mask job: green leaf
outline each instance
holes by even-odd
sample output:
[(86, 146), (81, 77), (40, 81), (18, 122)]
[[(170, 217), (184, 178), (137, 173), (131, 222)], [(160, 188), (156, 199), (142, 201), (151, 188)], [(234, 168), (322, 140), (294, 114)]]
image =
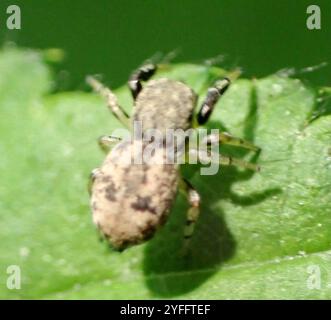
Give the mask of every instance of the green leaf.
[[(289, 298), (331, 299), (331, 116), (326, 114), (309, 121), (317, 103), (317, 91), (304, 85), (298, 80), (273, 75), (259, 80), (237, 79), (215, 109), (208, 127), (225, 129), (235, 135), (251, 140), (262, 148), (262, 154), (256, 156), (235, 148), (224, 147), (222, 152), (258, 162), (262, 167), (262, 173), (254, 173), (223, 166), (215, 176), (200, 176), (198, 166), (185, 166), (182, 171), (202, 194), (202, 213), (192, 242), (191, 253), (188, 257), (181, 256), (182, 232), (187, 204), (182, 195), (178, 197), (168, 222), (152, 241), (120, 253), (112, 252), (103, 244), (99, 243), (91, 221), (86, 187), (89, 172), (100, 164), (104, 156), (96, 146), (96, 138), (121, 126), (109, 113), (102, 99), (94, 94), (81, 92), (49, 93), (52, 88), (52, 74), (43, 62), (41, 53), (10, 48), (0, 52), (0, 179), (0, 298), (14, 299), (25, 298), (97, 298), (102, 299), (197, 298), (216, 299)], [(226, 72), (216, 68), (192, 65), (175, 65), (162, 74), (188, 82), (202, 96), (210, 81)], [(20, 290), (7, 289), (7, 268), (10, 264), (20, 266), (22, 281)], [(132, 104), (127, 88), (117, 90), (121, 104), (129, 110)]]

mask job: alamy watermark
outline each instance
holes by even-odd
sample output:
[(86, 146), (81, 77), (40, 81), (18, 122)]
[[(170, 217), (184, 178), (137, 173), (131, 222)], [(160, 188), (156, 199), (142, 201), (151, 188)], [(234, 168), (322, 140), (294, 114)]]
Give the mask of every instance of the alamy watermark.
[[(142, 121), (134, 121), (133, 124), (132, 132), (123, 128), (114, 130), (111, 136), (116, 142), (121, 141), (111, 151), (110, 155), (112, 162), (118, 165), (145, 164), (150, 164), (154, 165), (163, 164), (198, 164), (209, 165), (200, 169), (201, 175), (213, 175), (217, 173), (224, 158), (219, 154), (219, 137), (220, 133), (218, 129), (212, 129), (209, 134), (206, 128), (197, 130), (191, 128), (187, 130), (179, 129), (166, 129), (165, 131), (152, 128), (142, 131)], [(116, 137), (123, 137), (120, 139)]]
[(11, 265), (7, 267), (6, 271), (7, 275), (7, 279), (6, 283), (7, 289), (12, 290), (20, 290), (21, 288), (21, 270), (19, 266), (17, 265)]
[(326, 270), (326, 269), (316, 264), (312, 264), (308, 266), (306, 270), (307, 274), (307, 280), (306, 284), (308, 289), (311, 290), (331, 289), (331, 278), (330, 270)]
[(6, 28), (9, 30), (20, 30), (21, 28), (21, 10), (19, 6), (17, 5), (9, 5), (6, 9), (7, 18), (6, 21)]
[(321, 10), (319, 6), (317, 5), (310, 5), (309, 7), (308, 5), (306, 12), (308, 16), (306, 21), (306, 25), (309, 30), (320, 30), (321, 28)]

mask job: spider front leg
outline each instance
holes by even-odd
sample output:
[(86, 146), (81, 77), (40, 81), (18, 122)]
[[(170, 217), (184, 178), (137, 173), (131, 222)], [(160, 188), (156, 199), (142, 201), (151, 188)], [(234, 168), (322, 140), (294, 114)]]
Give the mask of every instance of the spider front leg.
[(205, 163), (209, 163), (209, 162), (221, 165), (230, 166), (234, 166), (258, 172), (260, 171), (260, 166), (257, 165), (253, 163), (247, 162), (243, 160), (239, 159), (229, 156), (224, 156), (220, 154), (216, 154), (215, 152), (200, 150), (194, 149), (190, 149), (188, 153), (193, 159), (197, 158), (200, 162)]
[(128, 83), (128, 85), (131, 91), (134, 100), (136, 99), (139, 93), (142, 89), (142, 86), (141, 81), (146, 81), (150, 79), (153, 76), (157, 69), (157, 66), (154, 64), (145, 64), (133, 73), (130, 77)]
[(123, 140), (119, 137), (111, 136), (108, 135), (104, 135), (98, 138), (98, 142), (100, 149), (106, 153), (107, 153), (110, 151), (113, 146), (122, 141)]
[(184, 251), (186, 251), (189, 244), (191, 238), (194, 232), (196, 222), (198, 219), (200, 212), (200, 196), (198, 192), (193, 187), (190, 182), (183, 178), (181, 178), (180, 183), (180, 190), (184, 193), (188, 200), (190, 207), (187, 212), (186, 219), (186, 223), (184, 229)]
[(86, 80), (89, 85), (94, 89), (94, 91), (100, 94), (105, 98), (106, 98), (108, 106), (110, 110), (119, 121), (124, 125), (129, 128), (130, 126), (130, 120), (128, 115), (125, 111), (118, 103), (116, 95), (108, 88), (103, 85), (103, 84), (93, 77), (89, 76), (88, 76)]
[(206, 97), (203, 103), (197, 116), (197, 121), (199, 125), (202, 125), (207, 122), (215, 106), (219, 99), (226, 91), (230, 85), (231, 82), (229, 78), (224, 78), (221, 80), (219, 80), (215, 82), (214, 86), (208, 89), (208, 92)]
[(220, 132), (222, 133), (211, 134), (206, 136), (203, 140), (203, 142), (207, 144), (209, 146), (211, 145), (221, 143), (219, 144), (224, 144), (241, 147), (247, 149), (255, 151), (259, 151), (261, 149), (248, 141), (237, 137), (235, 137), (226, 132)]

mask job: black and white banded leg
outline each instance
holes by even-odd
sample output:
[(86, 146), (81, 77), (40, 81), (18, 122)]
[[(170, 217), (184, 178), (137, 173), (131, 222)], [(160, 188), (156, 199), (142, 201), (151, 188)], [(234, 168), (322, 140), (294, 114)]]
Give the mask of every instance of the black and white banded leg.
[(94, 89), (94, 91), (100, 94), (105, 98), (106, 98), (108, 106), (110, 110), (119, 121), (124, 125), (128, 127), (130, 127), (130, 122), (128, 114), (125, 111), (118, 103), (116, 95), (108, 88), (103, 85), (103, 84), (93, 77), (92, 76), (88, 76), (86, 80), (89, 85)]
[(197, 121), (199, 125), (205, 124), (208, 120), (215, 106), (219, 99), (226, 91), (230, 85), (231, 82), (229, 78), (224, 78), (215, 82), (214, 86), (208, 89), (207, 95), (203, 103), (197, 116)]
[(186, 196), (188, 200), (190, 207), (187, 212), (186, 219), (186, 223), (184, 229), (184, 250), (186, 251), (190, 240), (194, 232), (196, 222), (198, 219), (200, 212), (200, 196), (198, 192), (193, 187), (190, 182), (183, 178), (181, 178), (180, 189)]
[(134, 72), (133, 73), (130, 77), (128, 83), (128, 85), (131, 91), (133, 98), (136, 99), (136, 98), (141, 90), (142, 90), (142, 86), (141, 81), (146, 81), (150, 79), (153, 76), (157, 69), (157, 65), (153, 64), (147, 64), (145, 65), (144, 65)]

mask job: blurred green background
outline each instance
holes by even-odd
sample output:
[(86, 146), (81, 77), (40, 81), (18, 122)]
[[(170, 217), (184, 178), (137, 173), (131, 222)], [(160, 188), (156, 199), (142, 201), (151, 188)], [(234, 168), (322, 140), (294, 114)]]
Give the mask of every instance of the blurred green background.
[[(52, 47), (63, 48), (67, 54), (65, 61), (58, 67), (62, 72), (57, 76), (62, 90), (85, 88), (84, 79), (86, 74), (103, 73), (111, 86), (115, 87), (125, 82), (131, 70), (137, 67), (141, 62), (159, 52), (168, 52), (178, 48), (179, 54), (174, 61), (185, 61), (198, 62), (224, 53), (226, 67), (239, 66), (243, 68), (245, 77), (260, 77), (287, 67), (301, 68), (329, 61), (331, 56), (331, 0), (293, 0), (289, 1), (281, 0), (175, 0), (99, 0), (95, 1), (85, 0), (2, 0), (0, 4), (0, 40), (2, 44), (10, 41), (22, 46), (37, 48), (47, 48)], [(18, 31), (6, 30), (6, 7), (11, 4), (20, 5), (22, 12), (22, 29)], [(320, 5), (322, 15), (322, 30), (308, 30), (306, 26), (307, 6), (312, 4)], [(304, 75), (305, 80), (320, 85), (330, 85), (331, 64), (315, 72)]]

